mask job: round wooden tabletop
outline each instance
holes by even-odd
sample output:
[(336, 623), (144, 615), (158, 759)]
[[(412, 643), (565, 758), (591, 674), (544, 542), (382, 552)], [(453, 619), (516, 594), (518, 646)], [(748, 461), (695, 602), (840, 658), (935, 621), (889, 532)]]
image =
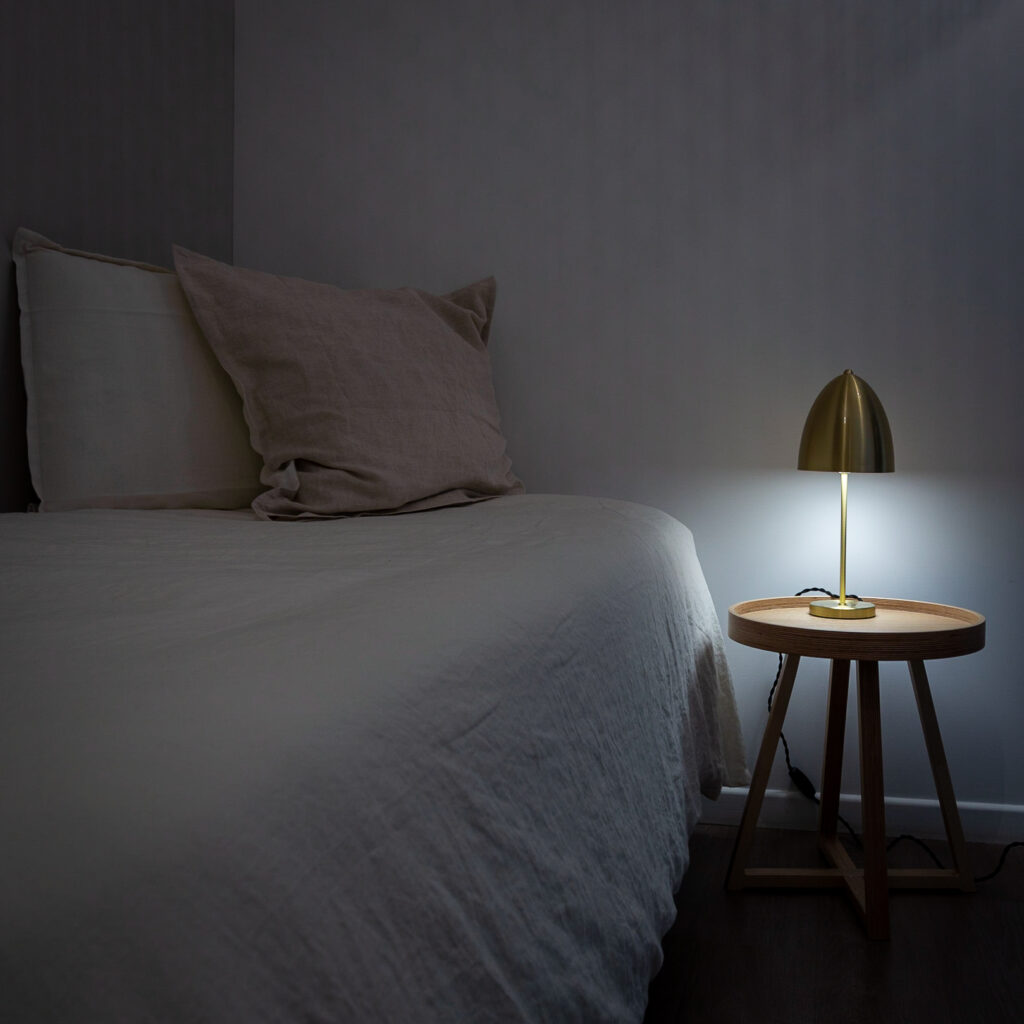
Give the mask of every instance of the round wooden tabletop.
[(983, 649), (985, 642), (985, 618), (978, 613), (953, 606), (900, 599), (866, 598), (876, 605), (876, 616), (864, 619), (837, 619), (812, 616), (807, 609), (813, 596), (768, 598), (738, 603), (729, 609), (728, 636), (744, 645), (773, 652), (823, 658), (874, 661), (904, 661), (927, 660), (965, 655)]

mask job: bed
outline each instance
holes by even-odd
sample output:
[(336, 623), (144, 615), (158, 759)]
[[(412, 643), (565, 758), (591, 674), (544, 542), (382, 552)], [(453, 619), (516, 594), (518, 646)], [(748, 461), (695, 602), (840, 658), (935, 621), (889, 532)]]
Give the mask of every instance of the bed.
[[(406, 514), (328, 514), (320, 503), (324, 479), (289, 490), (288, 472), (264, 473), (251, 508), (218, 508), (209, 483), (179, 487), (180, 501), (96, 484), (102, 500), (69, 497), (82, 480), (38, 445), (55, 430), (43, 411), (44, 344), (27, 364), (33, 472), (45, 511), (0, 516), (0, 660), (5, 672), (0, 720), (0, 1019), (16, 1021), (640, 1021), (687, 860), (687, 840), (705, 796), (745, 779), (743, 751), (720, 630), (688, 529), (662, 512), (621, 501), (524, 493), (503, 462), (494, 462), (502, 493), (479, 494), (480, 474), (444, 492), (428, 489)], [(247, 403), (244, 414), (258, 453), (268, 446)], [(29, 329), (41, 334), (51, 302), (35, 307)], [(300, 460), (291, 475), (314, 471)]]

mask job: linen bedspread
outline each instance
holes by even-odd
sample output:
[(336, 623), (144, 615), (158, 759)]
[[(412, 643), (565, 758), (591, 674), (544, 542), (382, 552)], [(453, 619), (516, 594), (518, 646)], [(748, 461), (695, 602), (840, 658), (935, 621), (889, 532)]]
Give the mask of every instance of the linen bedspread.
[(608, 500), (530, 494), (412, 515), (287, 524), (256, 521), (249, 512), (86, 511), (0, 517), (0, 702), (0, 1020), (43, 1021), (639, 1021), (687, 859), (687, 838), (705, 794), (745, 780), (742, 745), (719, 627), (687, 528), (654, 509)]

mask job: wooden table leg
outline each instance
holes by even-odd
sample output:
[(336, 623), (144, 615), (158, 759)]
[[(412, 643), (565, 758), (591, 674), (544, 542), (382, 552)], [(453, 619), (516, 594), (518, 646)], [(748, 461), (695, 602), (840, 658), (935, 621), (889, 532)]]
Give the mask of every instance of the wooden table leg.
[(727, 877), (727, 889), (734, 890), (742, 888), (747, 861), (768, 780), (773, 763), (800, 659), (798, 655), (788, 654), (785, 658), (779, 683), (765, 730), (748, 793)]
[(944, 823), (954, 863), (954, 869), (959, 879), (959, 887), (964, 891), (972, 892), (975, 888), (969, 862), (964, 835), (928, 681), (924, 663), (918, 660), (908, 662), (913, 687)]
[(821, 789), (819, 817), (819, 834), (824, 837), (835, 837), (837, 829), (838, 811), (845, 734), (850, 664), (849, 660), (837, 660), (831, 662)]
[(864, 920), (868, 936), (873, 939), (887, 939), (889, 934), (888, 879), (885, 844), (885, 820), (878, 663), (874, 661), (858, 661), (857, 666), (863, 842), (864, 852)]

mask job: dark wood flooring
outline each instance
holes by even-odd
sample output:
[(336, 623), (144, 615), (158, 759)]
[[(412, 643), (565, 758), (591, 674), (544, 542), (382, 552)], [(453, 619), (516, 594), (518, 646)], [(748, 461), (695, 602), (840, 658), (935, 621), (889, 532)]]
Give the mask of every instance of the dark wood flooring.
[[(664, 939), (665, 964), (651, 985), (645, 1024), (863, 1024), (1024, 1024), (1024, 847), (1011, 850), (1002, 872), (973, 893), (902, 891), (890, 895), (891, 941), (874, 943), (866, 938), (850, 897), (842, 890), (755, 890), (727, 893), (723, 886), (736, 829), (719, 826), (699, 826), (691, 840), (691, 864), (677, 897), (678, 920)], [(759, 829), (750, 865), (819, 865), (814, 833)], [(889, 853), (890, 866), (933, 866), (923, 851), (904, 840)], [(995, 868), (1001, 847), (970, 844), (971, 866), (976, 877)], [(947, 866), (950, 861), (945, 843), (928, 842)]]

